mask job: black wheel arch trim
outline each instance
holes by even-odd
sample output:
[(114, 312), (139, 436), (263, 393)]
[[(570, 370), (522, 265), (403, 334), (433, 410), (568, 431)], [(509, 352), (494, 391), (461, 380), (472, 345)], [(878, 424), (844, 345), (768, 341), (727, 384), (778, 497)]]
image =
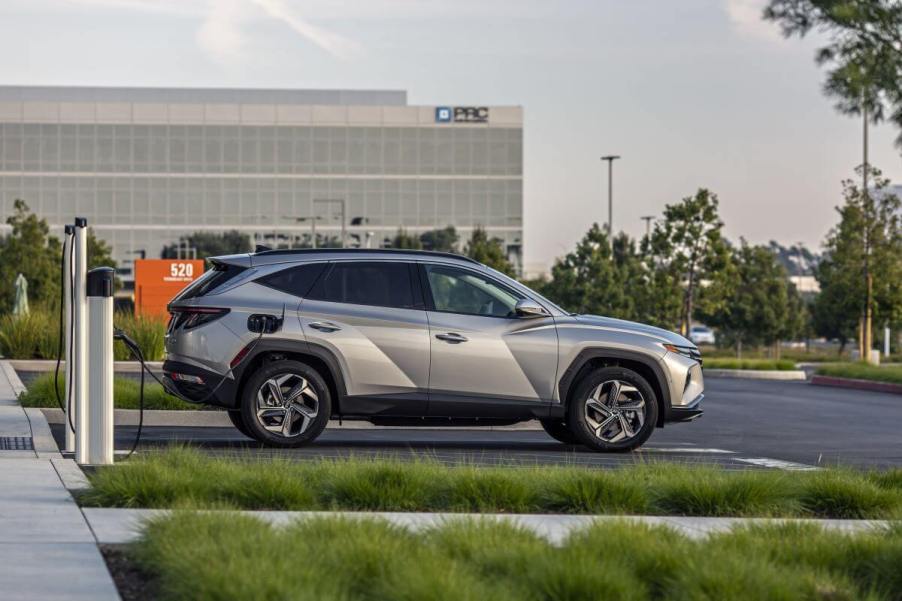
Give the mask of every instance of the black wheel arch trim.
[(566, 407), (569, 401), (568, 395), (574, 387), (581, 372), (591, 361), (598, 359), (609, 359), (613, 361), (615, 366), (618, 360), (622, 360), (639, 363), (648, 369), (655, 376), (656, 382), (649, 382), (655, 389), (660, 410), (658, 415), (657, 426), (663, 426), (670, 418), (672, 403), (668, 378), (663, 368), (653, 357), (642, 353), (620, 349), (590, 348), (580, 352), (565, 371), (559, 381), (558, 390), (562, 406)]

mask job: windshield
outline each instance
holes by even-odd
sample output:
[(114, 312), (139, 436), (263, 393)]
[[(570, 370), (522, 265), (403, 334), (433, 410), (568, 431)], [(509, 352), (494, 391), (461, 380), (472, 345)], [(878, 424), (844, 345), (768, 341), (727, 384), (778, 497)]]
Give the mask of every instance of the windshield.
[(577, 315), (563, 309), (545, 297), (514, 279), (492, 268), (486, 266), (486, 269), (495, 277), (514, 288), (519, 290), (528, 292), (530, 296), (537, 300), (548, 308), (555, 310), (560, 313), (566, 315)]

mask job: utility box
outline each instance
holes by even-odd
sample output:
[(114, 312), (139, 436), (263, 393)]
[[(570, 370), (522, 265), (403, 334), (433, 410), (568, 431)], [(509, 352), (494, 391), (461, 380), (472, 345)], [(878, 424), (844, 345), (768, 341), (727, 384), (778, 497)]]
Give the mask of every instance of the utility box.
[(139, 259), (134, 261), (135, 301), (135, 311), (136, 315), (156, 317), (167, 317), (166, 306), (181, 290), (203, 274), (204, 270), (204, 260), (174, 259)]

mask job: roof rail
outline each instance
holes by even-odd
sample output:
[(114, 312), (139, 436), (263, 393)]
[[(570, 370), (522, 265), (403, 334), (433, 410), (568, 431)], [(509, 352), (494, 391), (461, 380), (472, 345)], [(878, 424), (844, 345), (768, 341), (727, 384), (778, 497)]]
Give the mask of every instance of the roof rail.
[(267, 250), (251, 253), (254, 256), (292, 255), (321, 254), (400, 254), (407, 254), (418, 255), (426, 257), (441, 257), (461, 260), (481, 265), (480, 262), (467, 256), (448, 252), (408, 249), (398, 249), (386, 248), (372, 249), (350, 248), (306, 248), (302, 249), (279, 249)]

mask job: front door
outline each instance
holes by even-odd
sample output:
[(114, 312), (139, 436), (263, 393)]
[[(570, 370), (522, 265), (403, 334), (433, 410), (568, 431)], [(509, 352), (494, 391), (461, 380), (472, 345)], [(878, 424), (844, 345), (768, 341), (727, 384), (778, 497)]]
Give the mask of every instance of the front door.
[(519, 317), (513, 308), (523, 295), (480, 270), (440, 264), (423, 264), (422, 271), (431, 299), (427, 298), (431, 356), (429, 379), (430, 415), (469, 417), (525, 417), (544, 414), (552, 398), (557, 364), (557, 335), (553, 317)]
[(411, 263), (395, 261), (336, 261), (329, 266), (300, 305), (299, 316), (307, 342), (329, 350), (340, 365), (347, 395), (341, 402), (341, 413), (347, 415), (421, 416), (426, 413), (429, 362), (429, 343), (427, 323), (419, 285), (415, 286), (416, 266)]

